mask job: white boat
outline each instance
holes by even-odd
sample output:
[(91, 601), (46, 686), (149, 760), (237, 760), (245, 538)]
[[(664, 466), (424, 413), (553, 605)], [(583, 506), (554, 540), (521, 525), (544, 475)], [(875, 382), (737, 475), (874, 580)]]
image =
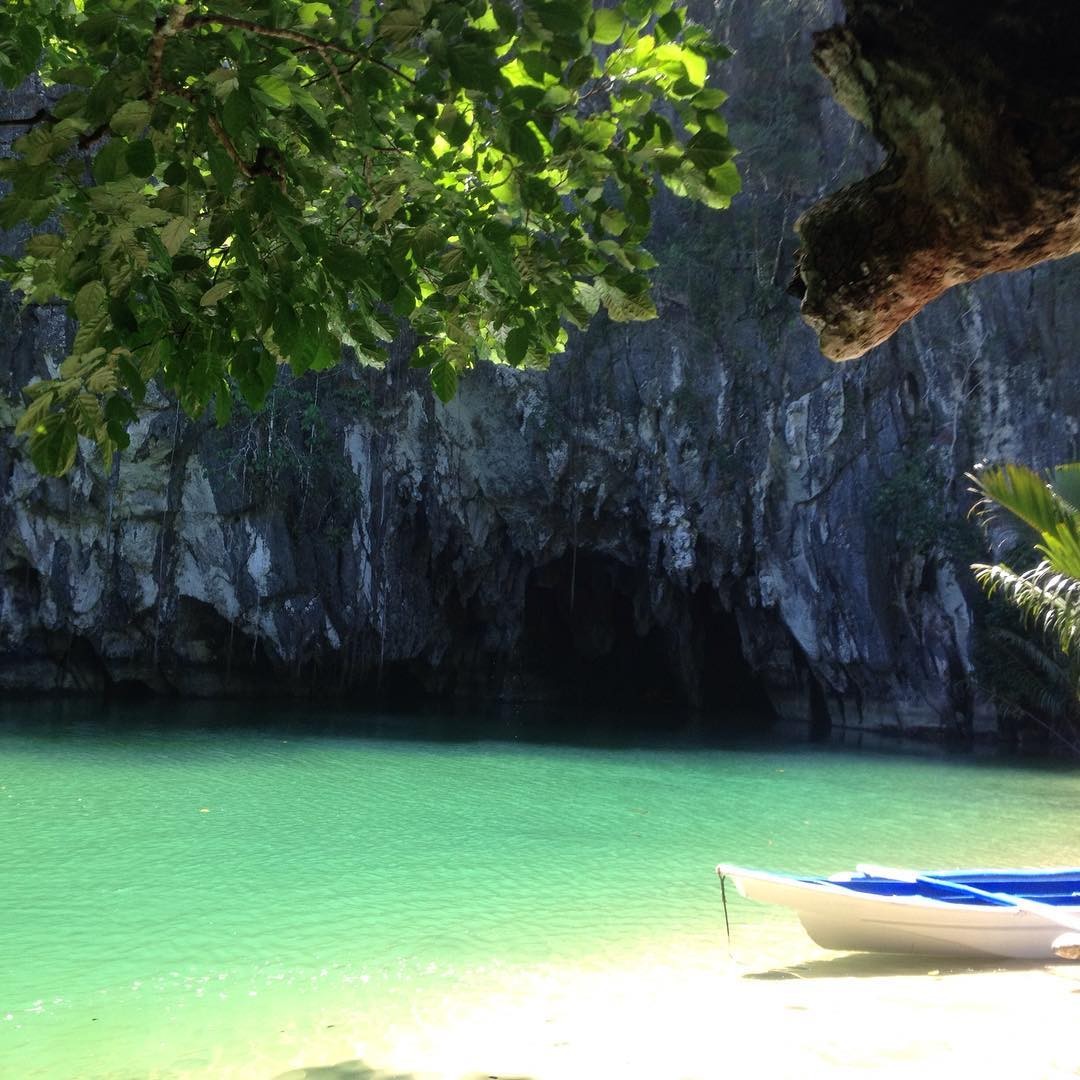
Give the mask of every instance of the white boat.
[(720, 863), (716, 870), (722, 879), (731, 878), (742, 897), (793, 908), (809, 936), (821, 947), (836, 950), (919, 954), (960, 957), (996, 957), (1032, 961), (1080, 958), (1080, 869), (995, 869), (921, 872), (863, 865), (852, 872), (827, 877), (793, 876)]

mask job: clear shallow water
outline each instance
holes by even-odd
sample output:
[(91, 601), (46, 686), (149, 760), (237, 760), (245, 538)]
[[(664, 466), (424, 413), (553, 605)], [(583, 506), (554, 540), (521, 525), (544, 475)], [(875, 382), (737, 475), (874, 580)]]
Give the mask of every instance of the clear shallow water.
[[(170, 713), (164, 726), (103, 722), (80, 706), (6, 706), (0, 721), (0, 1075), (25, 1077), (272, 1076), (292, 1066), (386, 1051), (435, 1021), (495, 994), (505, 1001), (539, 972), (600, 972), (647, 958), (661, 968), (670, 957), (705, 956), (724, 944), (715, 862), (722, 860), (811, 873), (843, 869), (865, 860), (897, 865), (1080, 864), (1080, 772), (922, 756), (892, 756), (786, 746), (572, 746), (514, 741), (443, 741), (405, 736), (412, 724), (384, 723), (382, 737), (229, 727), (239, 707)], [(793, 940), (787, 915), (742, 903), (736, 911), (741, 941)], [(191, 718), (217, 726), (176, 725)]]

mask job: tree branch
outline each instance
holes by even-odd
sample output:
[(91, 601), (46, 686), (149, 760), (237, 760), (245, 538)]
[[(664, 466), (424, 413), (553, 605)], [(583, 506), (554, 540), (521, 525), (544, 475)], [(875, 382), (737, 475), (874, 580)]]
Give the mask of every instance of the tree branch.
[[(268, 175), (284, 184), (284, 177), (280, 172), (266, 165), (252, 165), (245, 160), (215, 114), (210, 110), (206, 114), (208, 126), (237, 168), (246, 178), (253, 179), (259, 175)], [(200, 97), (192, 90), (169, 84), (163, 84), (160, 88), (167, 92), (183, 98), (192, 104), (197, 105)]]
[(369, 62), (384, 69), (415, 87), (417, 81), (399, 69), (371, 56), (366, 50), (360, 50), (331, 42), (326, 42), (307, 34), (292, 29), (268, 27), (252, 21), (225, 15), (211, 14), (200, 15), (188, 14), (183, 22), (184, 28), (193, 28), (197, 26), (215, 24), (239, 29), (255, 35), (294, 42), (319, 53), (329, 68), (343, 95), (348, 98), (338, 72), (329, 56), (331, 51)]
[(173, 7), (169, 15), (160, 17), (157, 21), (149, 51), (150, 81), (149, 102), (154, 103), (161, 91), (164, 50), (167, 40), (185, 28), (187, 20), (190, 16), (190, 8), (186, 5), (180, 4)]

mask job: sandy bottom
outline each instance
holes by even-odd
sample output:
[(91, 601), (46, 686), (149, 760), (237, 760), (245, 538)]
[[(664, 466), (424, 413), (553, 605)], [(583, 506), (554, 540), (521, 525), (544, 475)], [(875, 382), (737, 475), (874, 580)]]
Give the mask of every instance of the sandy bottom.
[(363, 1017), (338, 1017), (333, 1029), (319, 1034), (320, 1048), (296, 1031), (294, 1046), (279, 1045), (278, 1054), (292, 1052), (287, 1080), (406, 1076), (420, 1080), (482, 1078), (673, 1080), (730, 1077), (739, 1069), (754, 1077), (808, 1077), (871, 1073), (876, 1077), (1037, 1078), (1080, 1076), (1080, 964), (1024, 968), (823, 952), (795, 931), (777, 934), (775, 926), (767, 939), (737, 941), (733, 957), (726, 949), (689, 949), (685, 954), (641, 955), (631, 965), (503, 971), (487, 986), (451, 1000), (428, 1002), (409, 1019), (378, 1032), (365, 1031)]

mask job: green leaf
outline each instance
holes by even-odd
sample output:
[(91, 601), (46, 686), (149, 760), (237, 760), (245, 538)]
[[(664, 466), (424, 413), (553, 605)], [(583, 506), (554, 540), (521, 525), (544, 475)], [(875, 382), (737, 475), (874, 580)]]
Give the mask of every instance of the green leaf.
[(510, 146), (511, 152), (527, 164), (534, 165), (541, 163), (546, 157), (545, 151), (539, 139), (528, 121), (518, 120), (511, 125), (509, 135)]
[(167, 166), (163, 174), (163, 180), (167, 185), (176, 186), (184, 185), (187, 175), (186, 169), (180, 162), (174, 161)]
[(685, 153), (687, 159), (699, 169), (707, 171), (724, 164), (730, 160), (734, 153), (734, 148), (726, 136), (707, 130), (701, 130), (687, 142)]
[(117, 450), (121, 451), (128, 448), (130, 444), (130, 437), (121, 422), (111, 420), (106, 423), (106, 428), (108, 439), (115, 443)]
[(596, 75), (596, 66), (593, 57), (589, 55), (578, 59), (572, 64), (565, 76), (566, 85), (574, 89), (580, 89), (585, 83)]
[(235, 290), (236, 286), (234, 282), (230, 281), (224, 281), (216, 284), (206, 290), (200, 298), (199, 303), (201, 307), (208, 307), (212, 306)]
[(511, 35), (517, 32), (518, 24), (517, 15), (512, 5), (504, 0), (495, 0), (491, 7), (497, 24), (504, 34)]
[(161, 231), (161, 240), (169, 255), (174, 256), (178, 253), (189, 235), (192, 227), (192, 222), (186, 217), (179, 216), (172, 219)]
[(117, 358), (117, 367), (124, 384), (131, 394), (134, 401), (139, 404), (145, 399), (146, 389), (145, 382), (139, 369), (124, 355)]
[(126, 159), (128, 167), (133, 175), (140, 178), (150, 177), (154, 171), (156, 163), (156, 157), (153, 144), (149, 139), (141, 139), (129, 145), (126, 152)]
[(27, 74), (36, 67), (41, 56), (42, 48), (42, 41), (41, 36), (37, 29), (27, 23), (20, 23), (16, 31), (15, 39), (22, 71)]
[(208, 148), (207, 156), (213, 178), (216, 186), (224, 193), (230, 192), (237, 174), (237, 168), (227, 151), (219, 145), (212, 145)]
[(646, 292), (636, 296), (629, 295), (617, 287), (602, 279), (597, 279), (596, 288), (602, 303), (611, 319), (616, 322), (647, 321), (657, 317), (655, 305)]
[(284, 108), (290, 106), (293, 100), (292, 90), (289, 84), (279, 77), (274, 75), (265, 75), (255, 78), (255, 85), (271, 105), (278, 108)]
[(432, 365), (430, 372), (430, 383), (436, 395), (444, 404), (452, 400), (457, 391), (458, 383), (458, 373), (452, 362), (446, 358), (441, 358)]
[(320, 18), (332, 18), (333, 11), (329, 4), (318, 2), (300, 4), (297, 10), (299, 21), (306, 26), (311, 26), (318, 22)]
[(36, 468), (45, 475), (60, 476), (68, 472), (74, 462), (77, 450), (77, 436), (75, 427), (66, 413), (51, 413), (41, 419), (30, 435), (30, 450), (31, 458)]
[(54, 257), (63, 248), (63, 238), (53, 233), (42, 233), (32, 237), (27, 243), (26, 247), (27, 253), (35, 258), (46, 259)]
[(685, 12), (677, 9), (669, 11), (657, 20), (657, 29), (663, 33), (659, 35), (660, 40), (666, 39), (672, 42), (682, 31)]
[(335, 277), (347, 282), (354, 282), (365, 277), (370, 271), (371, 267), (369, 258), (360, 250), (348, 248), (344, 245), (334, 243), (329, 245), (322, 257), (323, 264)]
[(232, 409), (232, 396), (228, 384), (223, 381), (215, 393), (215, 417), (218, 428), (226, 427), (231, 417)]
[(229, 366), (230, 371), (248, 405), (254, 409), (260, 409), (263, 405), (267, 395), (272, 388), (276, 377), (276, 365), (271, 355), (259, 344), (250, 340), (244, 340), (237, 348)]
[(33, 166), (43, 165), (57, 152), (62, 148), (60, 143), (54, 137), (52, 131), (45, 127), (37, 127), (15, 141), (14, 148), (17, 152), (23, 155), (27, 164)]
[(114, 112), (109, 122), (110, 129), (120, 136), (128, 136), (138, 134), (149, 124), (151, 109), (149, 103), (143, 100), (137, 100), (127, 102)]
[(595, 30), (593, 36), (596, 42), (603, 45), (609, 45), (618, 41), (625, 27), (624, 18), (618, 9), (601, 8), (595, 12)]
[(235, 140), (240, 139), (253, 124), (255, 109), (250, 97), (244, 90), (239, 90), (228, 96), (222, 109), (222, 123), (227, 133)]
[(542, 26), (557, 35), (574, 36), (584, 31), (591, 4), (587, 6), (567, 0), (530, 0), (525, 6), (536, 13)]
[(509, 331), (506, 338), (504, 349), (507, 361), (514, 366), (520, 366), (524, 361), (532, 340), (532, 335), (528, 327), (515, 327)]
[(729, 161), (720, 166), (709, 171), (709, 186), (713, 191), (730, 198), (741, 191), (741, 179), (734, 162)]
[(72, 307), (75, 317), (81, 322), (87, 322), (100, 315), (106, 307), (107, 293), (105, 287), (100, 281), (94, 280), (83, 286), (75, 296)]
[(92, 166), (92, 170), (95, 181), (102, 185), (114, 180), (121, 179), (129, 174), (130, 168), (127, 162), (128, 143), (122, 138), (117, 137), (111, 140), (102, 147), (95, 157)]
[(724, 104), (728, 98), (728, 94), (722, 90), (714, 88), (707, 88), (699, 91), (694, 95), (693, 103), (696, 108), (703, 109), (715, 109)]
[(402, 44), (418, 36), (423, 27), (423, 19), (421, 15), (410, 7), (402, 7), (388, 11), (379, 21), (376, 33), (378, 37), (387, 41), (393, 45)]
[(16, 435), (21, 436), (32, 432), (42, 423), (49, 412), (55, 399), (55, 391), (47, 388), (45, 392), (41, 393), (31, 401), (16, 424), (14, 430)]
[(448, 59), (450, 73), (461, 86), (470, 89), (489, 91), (497, 86), (501, 77), (493, 52), (480, 46), (465, 44), (455, 48)]
[(104, 412), (106, 421), (115, 421), (125, 425), (137, 421), (137, 414), (130, 401), (121, 395), (114, 395), (107, 400)]
[(98, 314), (81, 321), (72, 344), (73, 354), (82, 354), (89, 353), (98, 343), (107, 328), (108, 318), (107, 311), (103, 311)]
[(649, 225), (651, 214), (650, 204), (647, 198), (637, 192), (633, 192), (627, 197), (625, 210), (628, 218), (635, 225), (643, 228)]

